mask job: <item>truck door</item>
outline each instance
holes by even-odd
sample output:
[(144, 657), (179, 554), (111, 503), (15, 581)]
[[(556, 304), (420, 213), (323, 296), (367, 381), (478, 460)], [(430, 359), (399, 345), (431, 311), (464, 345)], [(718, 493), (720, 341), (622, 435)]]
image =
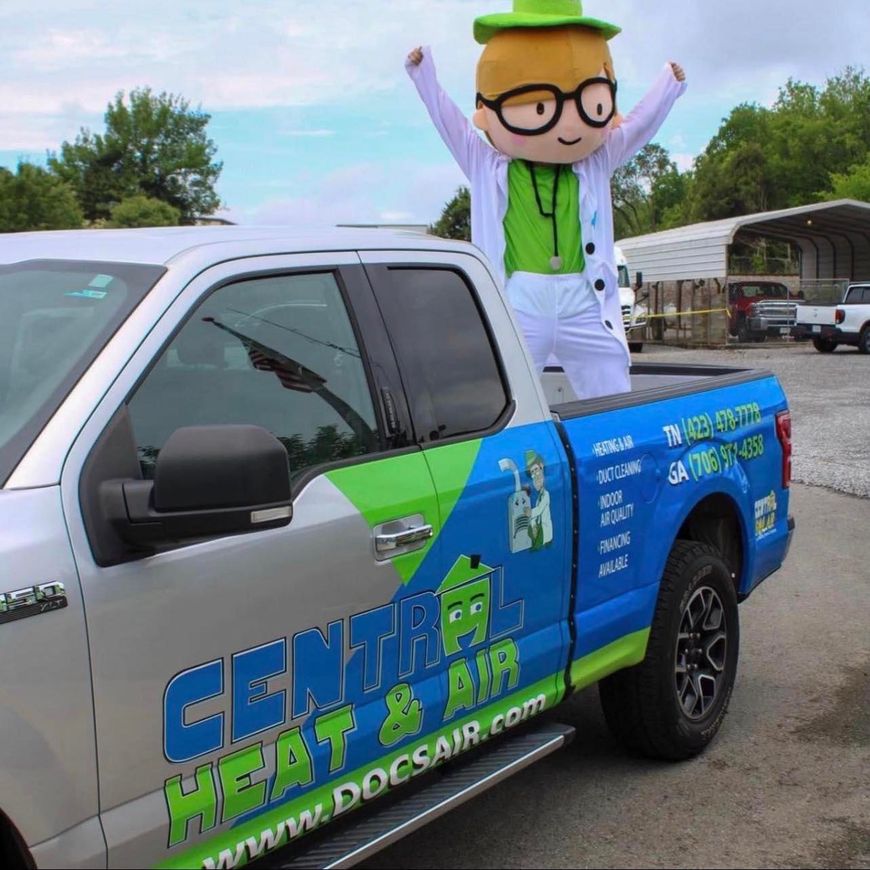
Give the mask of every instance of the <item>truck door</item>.
[(442, 530), (437, 551), (430, 553), (411, 580), (413, 590), (429, 590), (439, 597), (443, 654), (441, 668), (446, 706), (432, 714), (431, 728), (471, 724), (485, 738), (542, 711), (562, 696), (568, 655), (572, 514), (567, 461), (516, 332), (488, 272), (475, 257), (428, 253), (395, 255), (371, 252), (363, 255), (400, 366), (418, 443), (422, 446), (436, 486)]
[[(63, 475), (64, 501), (82, 583), (92, 661), (101, 811), (111, 866), (234, 866), (288, 841), (411, 776), (411, 760), (394, 758), (422, 730), (421, 708), (442, 706), (440, 683), (422, 680), (413, 657), (424, 664), (436, 655), (429, 598), (416, 602), (406, 581), (433, 551), (441, 527), (427, 459), (408, 437), (408, 416), (394, 360), (358, 256), (347, 254), (250, 259), (213, 268), (186, 287), (131, 359), (77, 440)], [(102, 515), (101, 494), (113, 477), (153, 477), (168, 437), (182, 426), (251, 423), (271, 431), (286, 448), (293, 484), (293, 516), (286, 528), (160, 546), (150, 555), (125, 549)], [(298, 365), (310, 372), (300, 383)]]

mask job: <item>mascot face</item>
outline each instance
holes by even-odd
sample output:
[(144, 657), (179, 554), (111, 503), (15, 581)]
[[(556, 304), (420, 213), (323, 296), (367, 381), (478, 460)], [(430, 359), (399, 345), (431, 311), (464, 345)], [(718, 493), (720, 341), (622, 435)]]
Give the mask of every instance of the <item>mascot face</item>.
[(550, 164), (570, 164), (586, 158), (601, 146), (612, 125), (616, 112), (616, 84), (609, 48), (602, 34), (581, 25), (548, 28), (508, 29), (496, 34), (487, 44), (477, 68), (478, 96), (474, 122), (488, 137), (495, 148), (509, 157)]

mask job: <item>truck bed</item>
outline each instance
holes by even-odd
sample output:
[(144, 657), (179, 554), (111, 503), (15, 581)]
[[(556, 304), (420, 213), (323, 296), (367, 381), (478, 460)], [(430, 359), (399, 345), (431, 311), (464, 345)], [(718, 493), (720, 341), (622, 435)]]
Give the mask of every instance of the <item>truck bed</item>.
[(562, 369), (558, 367), (547, 367), (542, 377), (542, 381), (546, 397), (552, 411), (562, 419), (597, 413), (608, 410), (663, 400), (770, 377), (769, 371), (720, 366), (653, 363), (642, 363), (631, 366), (631, 393), (578, 401)]

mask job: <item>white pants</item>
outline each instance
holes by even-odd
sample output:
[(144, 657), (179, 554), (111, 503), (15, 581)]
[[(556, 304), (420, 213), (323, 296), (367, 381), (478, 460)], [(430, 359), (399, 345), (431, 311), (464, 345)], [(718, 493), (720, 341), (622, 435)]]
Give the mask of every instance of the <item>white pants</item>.
[(579, 276), (533, 276), (516, 272), (507, 283), (506, 294), (512, 305), (532, 358), (539, 374), (554, 361), (561, 365), (577, 397), (582, 399), (630, 392), (629, 359), (625, 348), (620, 341), (601, 321), (600, 304), (593, 289)]

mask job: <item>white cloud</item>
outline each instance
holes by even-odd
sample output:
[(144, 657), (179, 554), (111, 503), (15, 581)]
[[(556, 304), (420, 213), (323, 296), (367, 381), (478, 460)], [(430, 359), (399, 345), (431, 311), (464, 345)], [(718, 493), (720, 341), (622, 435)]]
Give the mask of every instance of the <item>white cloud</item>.
[[(378, 101), (377, 123), (358, 135), (369, 140), (430, 130), (428, 119), (414, 99), (401, 65), (407, 52), (417, 44), (431, 44), (443, 84), (461, 105), (469, 107), (480, 49), (470, 36), (474, 16), (510, 8), (510, 0), (297, 0), (154, 0), (144, 4), (98, 0), (2, 0), (0, 7), (0, 151), (40, 152), (74, 136), (81, 126), (98, 127), (104, 109), (116, 92), (144, 85), (181, 94), (206, 110), (301, 107), (292, 124), (274, 129), (274, 137), (323, 139), (332, 133), (333, 118), (305, 127), (305, 106), (358, 113)], [(639, 94), (668, 58), (682, 62), (691, 87), (669, 126), (670, 145), (681, 168), (690, 164), (699, 133), (690, 127), (693, 108), (722, 107), (723, 116), (737, 102), (748, 100), (769, 104), (789, 76), (816, 82), (866, 58), (869, 0), (837, 0), (836, 15), (813, 0), (736, 0), (715, 3), (681, 0), (584, 0), (586, 11), (624, 27), (612, 47), (622, 88)], [(377, 220), (386, 212), (408, 214), (420, 222), (433, 220), (462, 177), (446, 155), (414, 158), (415, 146), (410, 141), (404, 179), (397, 181), (379, 165), (368, 165), (363, 177), (343, 178), (344, 188), (335, 188), (333, 176), (308, 182), (305, 195), (261, 206), (261, 218), (287, 219), (324, 213), (350, 221)], [(352, 177), (359, 158), (349, 145), (346, 168)]]
[(676, 164), (680, 172), (685, 172), (693, 168), (694, 161), (699, 155), (681, 152), (671, 152), (670, 157)]
[[(84, 113), (101, 112), (117, 91), (143, 85), (184, 95), (207, 110), (321, 105), (364, 101), (368, 95), (393, 91), (403, 79), (402, 61), (414, 42), (426, 36), (449, 48), (455, 41), (455, 21), (467, 19), (474, 4), (464, 0), (404, 0), (401, 6), (385, 7), (383, 3), (327, 0), (246, 0), (243, 15), (232, 0), (154, 0), (143, 6), (87, 0), (36, 0), (25, 7), (23, 0), (5, 1), (0, 12), (0, 106), (32, 126), (28, 132), (19, 129), (13, 142), (4, 126), (0, 131), (0, 149), (16, 148), (46, 132), (39, 118), (62, 114), (65, 106), (76, 106)], [(474, 54), (473, 42), (459, 53)], [(53, 140), (41, 142), (45, 148), (57, 144)]]
[(277, 131), (277, 135), (285, 137), (297, 138), (302, 137), (322, 138), (331, 137), (336, 135), (336, 131), (328, 129), (288, 129), (279, 127)]
[(319, 179), (305, 179), (312, 184), (305, 193), (297, 196), (273, 197), (255, 208), (228, 208), (230, 219), (242, 224), (328, 226), (343, 223), (431, 223), (437, 219), (446, 201), (464, 181), (460, 172), (451, 162), (430, 167), (408, 162), (390, 164), (360, 163), (338, 168)]

